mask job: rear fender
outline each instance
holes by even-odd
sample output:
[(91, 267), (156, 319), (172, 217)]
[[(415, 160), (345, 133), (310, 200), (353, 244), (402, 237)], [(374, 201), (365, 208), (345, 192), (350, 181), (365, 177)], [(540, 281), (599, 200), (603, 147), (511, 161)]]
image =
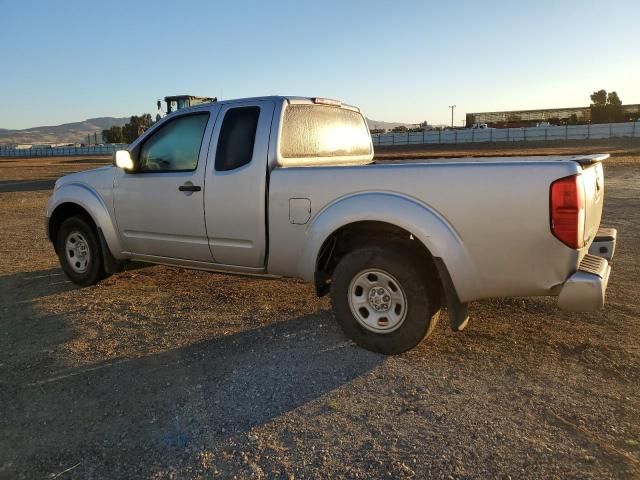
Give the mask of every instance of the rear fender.
[(401, 228), (409, 232), (428, 249), (432, 256), (441, 259), (449, 274), (459, 298), (463, 302), (472, 296), (473, 286), (477, 284), (477, 271), (462, 241), (455, 230), (435, 210), (413, 198), (386, 192), (369, 192), (356, 194), (336, 200), (316, 215), (306, 231), (306, 240), (301, 259), (299, 276), (313, 283), (318, 255), (323, 244), (337, 230), (349, 224), (365, 221), (384, 222)]

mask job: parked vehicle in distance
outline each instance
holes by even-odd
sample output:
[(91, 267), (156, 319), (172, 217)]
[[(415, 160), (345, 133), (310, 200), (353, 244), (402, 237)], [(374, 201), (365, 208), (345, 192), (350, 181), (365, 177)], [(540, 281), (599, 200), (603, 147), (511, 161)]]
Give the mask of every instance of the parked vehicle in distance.
[(131, 260), (221, 272), (296, 277), (313, 283), (319, 296), (330, 293), (337, 320), (349, 338), (368, 349), (392, 355), (410, 349), (433, 331), (442, 305), (447, 305), (452, 329), (461, 331), (468, 322), (467, 303), (493, 297), (554, 295), (564, 310), (587, 311), (602, 308), (616, 241), (616, 229), (600, 229), (604, 192), (602, 161), (609, 155), (530, 157), (465, 158), (382, 164), (373, 162), (373, 145), (364, 117), (357, 108), (329, 99), (280, 96), (212, 102), (174, 112), (152, 126), (126, 150), (115, 153), (114, 165), (60, 177), (46, 208), (48, 234), (68, 278), (81, 286), (93, 285)]

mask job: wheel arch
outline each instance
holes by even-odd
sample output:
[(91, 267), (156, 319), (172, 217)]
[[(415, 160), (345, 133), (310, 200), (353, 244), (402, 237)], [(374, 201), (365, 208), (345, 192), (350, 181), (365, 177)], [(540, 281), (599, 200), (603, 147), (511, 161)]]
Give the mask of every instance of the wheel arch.
[(83, 185), (72, 184), (66, 185), (55, 191), (48, 204), (46, 210), (47, 221), (46, 225), (48, 238), (55, 246), (57, 234), (62, 223), (66, 219), (75, 215), (85, 216), (93, 224), (98, 234), (102, 236), (111, 254), (116, 258), (120, 258), (122, 249), (118, 234), (108, 209), (101, 197), (93, 190)]
[(69, 202), (64, 202), (56, 207), (48, 221), (48, 237), (56, 249), (56, 239), (62, 223), (67, 219), (73, 216), (81, 216), (86, 217), (92, 225), (92, 226), (97, 232), (97, 226), (94, 219), (88, 211), (77, 203)]
[(412, 198), (388, 192), (372, 192), (353, 195), (336, 201), (317, 214), (307, 231), (307, 239), (302, 257), (301, 276), (309, 281), (313, 281), (319, 294), (326, 293), (326, 283), (336, 261), (332, 254), (344, 235), (351, 236), (349, 241), (351, 248), (361, 241), (377, 241), (385, 239), (406, 239), (427, 259), (433, 261), (444, 284), (443, 274), (449, 277), (452, 286), (460, 299), (472, 295), (473, 285), (477, 277), (474, 265), (461, 239), (453, 227), (437, 212), (427, 205)]

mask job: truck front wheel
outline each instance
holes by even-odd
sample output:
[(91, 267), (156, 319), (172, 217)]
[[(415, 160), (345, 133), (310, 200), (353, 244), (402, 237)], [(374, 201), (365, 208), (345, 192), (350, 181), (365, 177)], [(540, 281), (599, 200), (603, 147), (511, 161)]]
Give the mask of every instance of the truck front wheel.
[(334, 270), (331, 286), (331, 294), (334, 311), (339, 324), (347, 336), (365, 349), (386, 354), (398, 354), (413, 348), (432, 332), (437, 323), (440, 309), (440, 288), (433, 268), (404, 244), (391, 243), (383, 246), (364, 246), (353, 250), (344, 255)]
[(94, 285), (106, 276), (102, 255), (97, 234), (94, 228), (84, 217), (78, 216), (66, 218), (60, 227), (56, 240), (56, 248), (62, 269), (69, 278), (75, 283), (82, 286)]

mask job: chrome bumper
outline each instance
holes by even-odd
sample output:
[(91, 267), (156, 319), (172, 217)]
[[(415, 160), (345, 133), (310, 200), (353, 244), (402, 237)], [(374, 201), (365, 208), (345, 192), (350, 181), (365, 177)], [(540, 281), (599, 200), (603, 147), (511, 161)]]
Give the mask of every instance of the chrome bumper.
[(598, 310), (604, 306), (605, 300), (605, 294), (611, 270), (609, 263), (614, 256), (617, 233), (616, 229), (600, 229), (589, 250), (589, 254), (584, 257), (577, 271), (569, 277), (563, 286), (558, 297), (558, 306), (565, 311), (584, 312)]

